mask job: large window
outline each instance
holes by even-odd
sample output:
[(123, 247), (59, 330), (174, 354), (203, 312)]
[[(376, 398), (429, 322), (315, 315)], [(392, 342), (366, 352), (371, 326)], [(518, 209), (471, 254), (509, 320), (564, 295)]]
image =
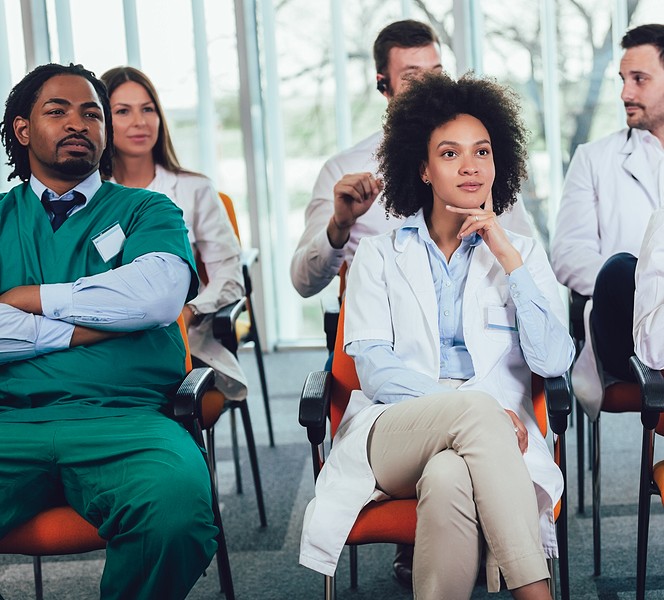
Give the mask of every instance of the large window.
[[(336, 8), (329, 3), (312, 3), (306, 0), (292, 0), (279, 3), (275, 15), (273, 32), (263, 32), (268, 36), (272, 33), (276, 42), (280, 113), (284, 141), (283, 172), (271, 180), (273, 189), (283, 186), (284, 190), (275, 190), (273, 211), (286, 216), (284, 229), (276, 228), (273, 243), (283, 261), (274, 268), (278, 336), (281, 343), (319, 342), (323, 335), (320, 297), (301, 299), (291, 285), (289, 273), (290, 259), (304, 227), (304, 211), (320, 168), (327, 158), (380, 129), (386, 105), (385, 99), (376, 89), (372, 49), (374, 39), (383, 27), (393, 21), (406, 17), (430, 21), (445, 44), (449, 43), (453, 21), (451, 17), (452, 0), (431, 2), (431, 13), (424, 2), (413, 2), (407, 11), (408, 2), (379, 0), (339, 1)], [(443, 63), (455, 69), (450, 47), (443, 45)], [(337, 296), (339, 283), (335, 280), (321, 294)], [(274, 89), (269, 91), (263, 102), (274, 103)], [(263, 54), (263, 65), (268, 68), (274, 58)], [(337, 96), (340, 88), (345, 92), (341, 99)], [(329, 12), (335, 9), (341, 9), (336, 15)]]
[[(302, 300), (290, 285), (289, 262), (304, 225), (304, 210), (320, 167), (328, 157), (380, 129), (386, 101), (376, 90), (372, 46), (378, 31), (394, 19), (413, 18), (430, 23), (441, 38), (443, 68), (454, 76), (471, 67), (513, 87), (521, 97), (524, 118), (531, 132), (529, 172), (522, 196), (545, 242), (553, 225), (564, 171), (576, 146), (624, 126), (618, 75), (619, 41), (625, 28), (648, 22), (664, 22), (664, 3), (660, 0), (514, 0), (505, 3), (488, 0), (239, 0), (220, 2), (216, 0), (111, 0), (98, 4), (83, 0), (0, 0), (0, 55), (9, 66), (0, 77), (2, 96), (32, 66), (30, 58), (80, 62), (99, 74), (113, 66), (130, 62), (146, 71), (159, 90), (179, 158), (185, 167), (205, 172), (235, 200), (244, 244), (261, 247), (261, 269), (255, 290), (269, 344), (320, 343), (323, 339), (320, 297)], [(334, 281), (323, 294), (336, 295), (339, 283)]]

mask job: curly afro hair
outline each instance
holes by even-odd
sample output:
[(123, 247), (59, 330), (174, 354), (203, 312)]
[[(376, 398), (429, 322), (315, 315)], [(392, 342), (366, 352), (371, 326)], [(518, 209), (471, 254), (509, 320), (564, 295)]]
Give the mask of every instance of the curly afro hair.
[(468, 114), (480, 120), (490, 135), (495, 169), (495, 178), (492, 191), (494, 213), (500, 215), (515, 203), (522, 179), (526, 177), (526, 148), (528, 133), (519, 116), (520, 106), (515, 92), (487, 78), (476, 78), (470, 73), (456, 81), (444, 74), (428, 73), (409, 82), (408, 89), (390, 101), (384, 125), (384, 138), (377, 152), (380, 171), (384, 179), (383, 200), (387, 211), (395, 216), (408, 217), (423, 208), (426, 213), (430, 212), (432, 204), (432, 190), (421, 180), (421, 170), (428, 160), (428, 144), (434, 130), (462, 114)]

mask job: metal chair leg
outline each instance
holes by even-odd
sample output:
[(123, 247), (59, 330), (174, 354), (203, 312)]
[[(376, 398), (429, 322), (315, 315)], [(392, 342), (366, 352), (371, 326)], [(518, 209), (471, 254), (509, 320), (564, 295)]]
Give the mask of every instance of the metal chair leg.
[[(566, 469), (567, 463), (565, 434), (559, 434), (558, 446), (561, 468), (564, 478), (564, 486), (561, 498), (561, 507), (556, 524), (559, 550), (558, 568), (560, 585), (560, 594), (562, 600), (570, 600), (569, 571), (568, 521), (567, 471)], [(576, 423), (580, 423), (583, 418), (583, 414), (579, 412)], [(555, 594), (551, 596), (555, 599)]]
[(325, 600), (336, 600), (335, 578), (332, 576), (325, 576)]
[(242, 479), (239, 452), (239, 445), (237, 435), (237, 425), (235, 411), (235, 407), (231, 407), (230, 414), (231, 439), (232, 441), (232, 451), (235, 470), (236, 484), (236, 491), (238, 495), (243, 493)]
[(578, 513), (583, 514), (585, 510), (585, 490), (584, 485), (585, 475), (584, 471), (585, 467), (584, 453), (585, 445), (584, 433), (585, 423), (585, 415), (581, 406), (577, 400), (575, 406), (577, 415), (576, 422), (577, 456), (577, 473), (578, 495)]
[(274, 439), (270, 406), (263, 357), (263, 353), (259, 335), (254, 316), (253, 303), (250, 294), (247, 297), (247, 304), (249, 315), (249, 337), (254, 343), (254, 350), (257, 362), (265, 412), (268, 432), (270, 448), (275, 446)]
[(358, 550), (356, 545), (349, 546), (350, 554), (350, 585), (351, 589), (356, 589), (358, 586)]
[(42, 578), (41, 557), (39, 556), (33, 556), (33, 566), (35, 586), (35, 594), (36, 600), (43, 600), (43, 582)]
[(214, 425), (205, 431), (206, 443), (207, 459), (208, 467), (209, 467), (215, 489), (218, 489), (218, 480), (216, 468), (216, 457), (215, 442)]
[(643, 433), (641, 467), (639, 494), (637, 540), (637, 563), (636, 586), (636, 600), (645, 600), (647, 562), (647, 555), (650, 511), (651, 484), (650, 463), (652, 453), (654, 432), (644, 428)]
[(221, 592), (225, 595), (227, 600), (235, 600), (234, 588), (232, 578), (228, 553), (222, 521), (219, 506), (219, 502), (216, 487), (212, 480), (212, 474), (210, 474), (212, 486), (212, 497), (214, 521), (219, 530), (216, 538), (218, 545), (216, 556), (219, 578)]
[(593, 471), (592, 475), (593, 485), (593, 541), (594, 563), (594, 575), (598, 577), (601, 573), (601, 476), (600, 453), (600, 415), (591, 425), (592, 430), (593, 446), (593, 461), (592, 465)]
[(251, 467), (256, 495), (261, 527), (267, 526), (266, 515), (261, 481), (256, 449), (252, 426), (247, 402), (244, 401), (239, 403), (247, 444), (247, 449), (249, 454)]

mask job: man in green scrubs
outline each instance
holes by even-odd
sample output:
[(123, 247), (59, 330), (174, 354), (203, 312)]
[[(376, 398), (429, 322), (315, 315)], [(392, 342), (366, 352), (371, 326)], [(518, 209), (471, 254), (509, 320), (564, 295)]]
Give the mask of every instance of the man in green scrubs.
[(166, 196), (141, 189), (130, 189), (103, 181), (99, 173), (110, 174), (112, 139), (110, 106), (103, 84), (81, 66), (42, 65), (30, 73), (10, 92), (0, 131), (15, 176), (23, 182), (0, 196), (0, 537), (63, 497), (77, 512), (96, 526), (108, 543), (100, 596), (105, 599), (183, 599), (212, 559), (216, 549), (209, 478), (201, 451), (183, 428), (165, 415), (168, 399), (185, 375), (183, 343), (176, 320), (185, 302), (196, 295), (198, 282), (181, 212)]

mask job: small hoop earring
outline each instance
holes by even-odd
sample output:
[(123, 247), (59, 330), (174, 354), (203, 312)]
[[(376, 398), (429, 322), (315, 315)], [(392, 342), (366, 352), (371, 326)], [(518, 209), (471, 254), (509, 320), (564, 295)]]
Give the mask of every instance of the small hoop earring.
[(425, 179), (422, 181), (426, 184), (425, 185), (429, 186), (431, 184), (430, 180), (426, 179)]

